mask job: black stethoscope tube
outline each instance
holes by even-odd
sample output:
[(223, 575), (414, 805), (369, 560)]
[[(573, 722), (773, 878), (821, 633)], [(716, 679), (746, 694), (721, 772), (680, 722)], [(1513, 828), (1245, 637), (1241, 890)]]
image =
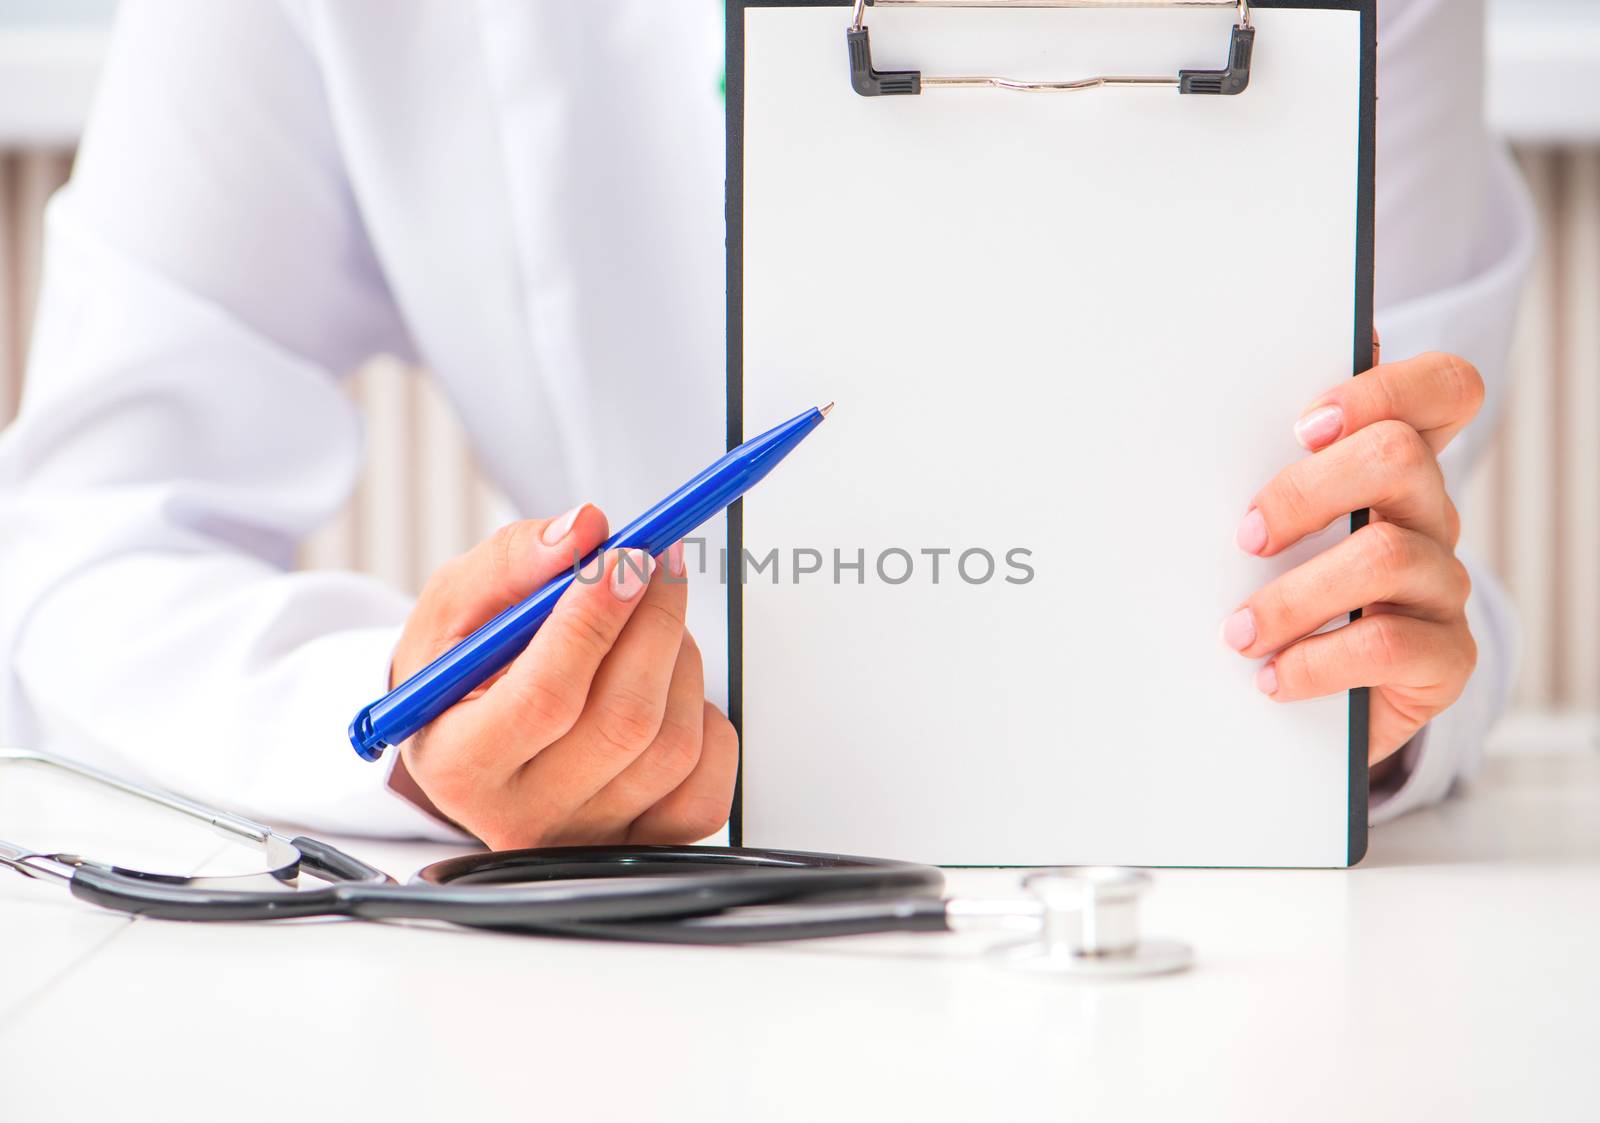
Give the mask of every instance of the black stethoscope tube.
[(944, 900), (934, 897), (910, 897), (897, 900), (784, 905), (780, 910), (741, 913), (737, 911), (673, 920), (588, 921), (518, 929), (545, 935), (621, 941), (709, 945), (747, 944), (817, 939), (892, 932), (946, 932), (950, 931)]
[(563, 848), (470, 855), (431, 865), (410, 885), (398, 886), (375, 869), (313, 839), (298, 839), (304, 872), (334, 880), (323, 888), (283, 893), (174, 886), (123, 870), (90, 864), (77, 866), (70, 881), (74, 897), (126, 913), (172, 920), (226, 922), (345, 917), (372, 920), (431, 920), (537, 934), (638, 941), (713, 944), (764, 942), (890, 931), (945, 930), (942, 873), (931, 867), (830, 855), (701, 847), (613, 847)]
[[(0, 748), (0, 763), (46, 768), (143, 801), (261, 848), (268, 868), (248, 875), (185, 876), (127, 869), (64, 853), (43, 853), (0, 839), (0, 864), (31, 877), (64, 879), (75, 897), (103, 908), (141, 916), (193, 922), (248, 922), (330, 917), (426, 920), (544, 935), (659, 942), (732, 944), (893, 931), (941, 931), (949, 929), (942, 873), (933, 867), (831, 854), (693, 846), (577, 847), (474, 854), (433, 864), (402, 887), (385, 873), (315, 838), (283, 838), (271, 828), (170, 792), (149, 789), (61, 757), (33, 751)], [(294, 888), (301, 873), (326, 883), (310, 890)]]
[[(704, 878), (709, 870), (717, 908), (698, 915), (650, 916), (637, 912), (626, 918), (595, 916), (569, 922), (522, 921), (513, 930), (549, 935), (626, 941), (701, 944), (734, 944), (812, 939), (896, 931), (947, 931), (943, 874), (933, 867), (895, 861), (806, 852), (699, 846), (597, 846), (539, 849), (468, 855), (442, 861), (420, 871), (416, 879), (427, 884), (534, 884), (593, 879)], [(732, 899), (734, 887), (747, 892), (741, 900)]]

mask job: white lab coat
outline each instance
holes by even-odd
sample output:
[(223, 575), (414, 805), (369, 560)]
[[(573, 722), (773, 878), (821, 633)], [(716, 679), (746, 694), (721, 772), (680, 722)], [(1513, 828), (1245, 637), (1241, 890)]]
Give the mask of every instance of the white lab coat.
[[(715, 0), (230, 0), (225, 4), (127, 0), (74, 178), (49, 209), (45, 283), (22, 415), (0, 442), (0, 741), (47, 747), (263, 815), (331, 829), (404, 837), (444, 829), (386, 789), (384, 769), (359, 762), (344, 739), (351, 714), (382, 692), (408, 599), (370, 577), (290, 570), (297, 546), (347, 501), (361, 460), (361, 420), (339, 383), (364, 357), (387, 351), (423, 361), (459, 411), (480, 461), (523, 513), (550, 515), (588, 498), (625, 517), (720, 451), (723, 427), (723, 201), (720, 4)], [(1440, 348), (1467, 354), (1488, 376), (1490, 414), (1451, 449), (1454, 479), (1478, 452), (1505, 391), (1507, 336), (1532, 230), (1524, 196), (1480, 119), (1482, 5), (1464, 0), (1384, 0), (1378, 211), (1380, 327), (1389, 356)], [(1507, 626), (1492, 583), (1480, 577), (1472, 608), (1483, 659), (1466, 696), (1408, 749), (1409, 778), (1379, 816), (1440, 797), (1472, 764), (1507, 683)], [(700, 593), (693, 619), (720, 695), (721, 597)]]

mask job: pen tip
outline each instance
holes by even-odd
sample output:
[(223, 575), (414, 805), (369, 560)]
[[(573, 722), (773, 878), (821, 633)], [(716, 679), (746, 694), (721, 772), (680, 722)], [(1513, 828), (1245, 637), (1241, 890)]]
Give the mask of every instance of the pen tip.
[(835, 403), (831, 401), (825, 405), (818, 407), (821, 415), (825, 418), (834, 407)]

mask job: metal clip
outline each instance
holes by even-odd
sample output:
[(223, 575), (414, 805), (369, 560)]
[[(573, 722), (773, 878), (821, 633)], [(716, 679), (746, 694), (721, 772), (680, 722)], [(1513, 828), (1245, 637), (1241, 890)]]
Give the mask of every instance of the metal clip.
[[(1255, 35), (1249, 0), (1236, 0), (1237, 20), (1231, 31), (1227, 64), (1222, 70), (1181, 70), (1177, 76), (1100, 76), (1064, 81), (1030, 81), (994, 76), (969, 76), (947, 77), (925, 76), (918, 70), (880, 71), (874, 68), (869, 30), (864, 21), (868, 0), (856, 0), (853, 21), (846, 31), (852, 88), (863, 97), (917, 95), (930, 88), (959, 89), (987, 88), (1023, 92), (1072, 92), (1103, 88), (1172, 88), (1181, 94), (1236, 95), (1248, 88)], [(1088, 6), (1090, 0), (1036, 0), (1032, 3), (1011, 6)], [(880, 3), (915, 3), (919, 0), (876, 0)], [(1189, 6), (1181, 0), (1173, 0), (1172, 6)], [(974, 0), (971, 6), (984, 6), (980, 0)], [(954, 2), (940, 6), (964, 6)], [(1189, 0), (1200, 5), (1208, 0)], [(940, 0), (922, 0), (934, 4)], [(1005, 0), (991, 0), (1000, 5)]]

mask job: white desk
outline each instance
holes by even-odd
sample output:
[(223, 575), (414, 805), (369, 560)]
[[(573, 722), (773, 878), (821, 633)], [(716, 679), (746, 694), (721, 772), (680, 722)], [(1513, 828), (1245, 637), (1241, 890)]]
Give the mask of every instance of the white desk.
[[(974, 956), (979, 937), (867, 937), (816, 945), (728, 950), (591, 944), (345, 922), (219, 927), (115, 919), (64, 897), (58, 888), (0, 873), (0, 1120), (265, 1119), (832, 1120), (836, 1119), (1331, 1120), (1596, 1120), (1600, 1108), (1600, 759), (1537, 756), (1496, 759), (1470, 796), (1377, 831), (1367, 863), (1354, 872), (1175, 871), (1158, 873), (1145, 930), (1192, 941), (1200, 959), (1185, 976), (1093, 984), (1010, 974)], [(430, 848), (352, 844), (352, 849), (401, 874), (435, 855)], [(1006, 894), (1013, 875), (970, 871), (950, 878), (963, 891)]]

